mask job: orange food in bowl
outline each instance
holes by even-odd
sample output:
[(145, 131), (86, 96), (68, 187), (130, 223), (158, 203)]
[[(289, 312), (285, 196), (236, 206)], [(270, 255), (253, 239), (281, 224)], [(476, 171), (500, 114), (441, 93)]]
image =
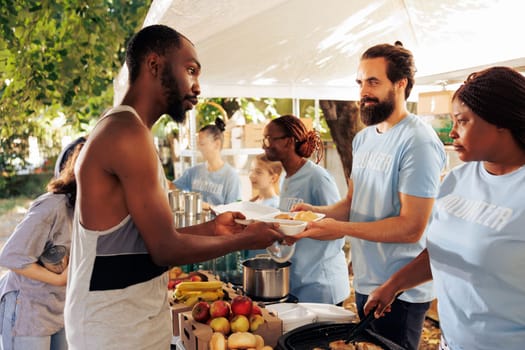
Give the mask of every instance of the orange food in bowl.
[(317, 219), (317, 215), (314, 213), (310, 211), (300, 211), (295, 215), (294, 220), (304, 221), (308, 222), (313, 221)]
[(294, 218), (288, 214), (286, 213), (281, 213), (279, 214), (274, 217), (276, 219), (293, 220)]

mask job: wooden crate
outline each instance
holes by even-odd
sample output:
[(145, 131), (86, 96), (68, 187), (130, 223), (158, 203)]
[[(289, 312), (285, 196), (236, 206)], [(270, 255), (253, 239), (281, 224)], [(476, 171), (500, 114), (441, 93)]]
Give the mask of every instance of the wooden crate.
[[(184, 312), (179, 314), (180, 336), (186, 350), (209, 350), (209, 341), (213, 333), (212, 329), (208, 325), (194, 321), (190, 312)], [(263, 337), (265, 344), (274, 347), (276, 346), (279, 338), (283, 332), (283, 327), (282, 320), (264, 308), (261, 308), (265, 322), (264, 324), (260, 326), (253, 334), (258, 334)]]
[[(179, 336), (180, 329), (179, 322), (179, 314), (185, 312), (191, 312), (192, 308), (191, 306), (188, 306), (183, 303), (175, 303), (170, 306), (172, 315), (173, 333), (174, 336)], [(199, 270), (200, 273), (206, 276), (208, 281), (213, 281), (218, 280), (217, 276), (213, 275), (210, 271)], [(174, 290), (170, 291), (167, 293), (174, 293)], [(172, 298), (167, 298), (170, 299)]]

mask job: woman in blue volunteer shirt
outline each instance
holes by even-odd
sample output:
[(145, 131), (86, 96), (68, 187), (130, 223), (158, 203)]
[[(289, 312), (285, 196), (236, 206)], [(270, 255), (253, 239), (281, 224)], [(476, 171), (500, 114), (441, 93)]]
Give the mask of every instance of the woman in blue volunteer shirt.
[(241, 199), (241, 184), (239, 176), (236, 171), (231, 165), (224, 161), (221, 155), (221, 151), (223, 147), (225, 125), (223, 119), (217, 118), (214, 124), (207, 125), (201, 128), (198, 134), (197, 146), (205, 161), (190, 168), (185, 171), (182, 176), (175, 180), (173, 184), (178, 188), (185, 191), (199, 192), (202, 196), (203, 209), (209, 209), (210, 206), (232, 203)]
[(459, 158), (466, 163), (452, 170), (443, 180), (427, 232), (427, 249), (372, 293), (365, 307), (365, 314), (378, 305), (377, 315), (388, 309), (394, 295), (413, 286), (433, 278), (442, 333), (441, 349), (460, 350), (523, 349), (525, 342), (525, 246), (525, 77), (515, 70), (505, 67), (493, 67), (470, 75), (453, 96), (453, 126), (450, 135)]
[[(269, 160), (282, 162), (286, 175), (281, 187), (279, 209), (284, 212), (290, 211), (293, 205), (302, 202), (306, 202), (315, 205), (327, 205), (337, 202), (340, 198), (337, 187), (331, 175), (324, 168), (308, 159), (315, 151), (317, 164), (321, 159), (323, 154), (323, 145), (318, 133), (307, 129), (300, 119), (292, 115), (286, 115), (273, 120), (265, 127), (264, 134), (263, 148)], [(346, 261), (343, 250), (344, 238), (328, 241), (321, 241), (306, 238), (295, 243), (295, 252), (291, 259), (290, 292), (302, 302), (313, 302), (337, 304), (341, 303), (350, 295), (348, 273)]]

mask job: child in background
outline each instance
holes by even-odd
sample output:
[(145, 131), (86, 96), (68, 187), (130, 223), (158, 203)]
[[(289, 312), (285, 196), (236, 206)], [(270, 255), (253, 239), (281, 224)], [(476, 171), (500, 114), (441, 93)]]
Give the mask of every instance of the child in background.
[[(280, 161), (270, 161), (265, 154), (260, 154), (252, 161), (249, 174), (249, 178), (252, 185), (252, 190), (255, 190), (257, 194), (249, 200), (252, 202), (271, 207), (278, 208), (279, 202), (279, 193), (280, 177), (283, 169)], [(244, 252), (244, 258), (252, 258), (259, 254), (267, 254), (267, 250), (249, 250)]]
[(252, 189), (258, 193), (249, 201), (276, 208), (278, 208), (279, 202), (279, 182), (282, 169), (282, 164), (278, 161), (269, 161), (265, 154), (261, 154), (256, 156), (251, 165), (249, 176), (252, 185)]

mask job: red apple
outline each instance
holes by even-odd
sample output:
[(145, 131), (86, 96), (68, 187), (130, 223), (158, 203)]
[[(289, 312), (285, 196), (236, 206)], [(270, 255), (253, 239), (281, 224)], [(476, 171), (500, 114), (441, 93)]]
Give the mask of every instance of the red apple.
[(172, 279), (170, 279), (168, 283), (168, 289), (170, 290), (175, 289), (177, 282), (176, 284), (176, 280)]
[(251, 299), (249, 297), (245, 296), (238, 295), (233, 298), (231, 302), (231, 310), (233, 315), (243, 315), (249, 317), (252, 311), (252, 307), (253, 303)]
[(224, 317), (215, 317), (217, 318), (212, 318), (209, 325), (214, 330), (212, 331), (223, 333), (221, 334), (228, 335), (230, 332), (230, 323), (228, 319)]
[(253, 302), (252, 308), (251, 315), (261, 315), (262, 317), (262, 311), (258, 304), (255, 302)]
[(249, 331), (250, 327), (250, 323), (248, 318), (246, 316), (242, 315), (236, 315), (231, 319), (230, 324), (230, 328), (233, 333), (238, 332), (245, 332)]
[(192, 316), (195, 321), (203, 323), (206, 323), (210, 317), (210, 306), (207, 302), (203, 301), (199, 301), (193, 306), (192, 311)]
[(190, 277), (190, 281), (195, 281), (199, 282), (203, 280), (202, 279), (201, 276), (197, 275), (193, 275)]
[(212, 302), (210, 306), (210, 314), (212, 318), (221, 317), (223, 317), (228, 318), (230, 314), (230, 304), (227, 302), (223, 300), (217, 300), (213, 302)]

